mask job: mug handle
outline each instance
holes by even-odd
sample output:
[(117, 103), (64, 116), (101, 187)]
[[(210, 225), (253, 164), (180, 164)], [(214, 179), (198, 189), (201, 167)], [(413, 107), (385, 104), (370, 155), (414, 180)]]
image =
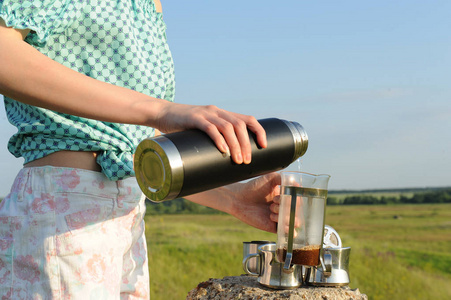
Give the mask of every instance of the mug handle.
[(252, 272), (248, 269), (249, 258), (250, 259), (256, 257), (256, 258), (260, 257), (260, 254), (258, 253), (254, 253), (252, 254), (248, 254), (243, 260), (242, 264), (244, 271), (248, 274), (252, 276), (260, 276), (260, 274)]
[(324, 257), (320, 256), (320, 260), (322, 269), (323, 270), (323, 274), (325, 277), (329, 277), (331, 276), (332, 268), (332, 256), (330, 252), (326, 248), (324, 252)]

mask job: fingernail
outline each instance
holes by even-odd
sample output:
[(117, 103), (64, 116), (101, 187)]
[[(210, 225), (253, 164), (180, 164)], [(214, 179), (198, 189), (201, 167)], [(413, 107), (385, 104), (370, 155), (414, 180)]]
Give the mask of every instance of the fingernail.
[(245, 157), (244, 163), (247, 164), (249, 164), (251, 161), (251, 155), (249, 154), (248, 153)]
[(223, 144), (222, 146), (223, 150), (223, 154), (224, 153), (228, 155), (230, 155), (230, 151), (227, 144)]
[(236, 163), (240, 164), (243, 163), (243, 159), (241, 153), (238, 153), (236, 156)]

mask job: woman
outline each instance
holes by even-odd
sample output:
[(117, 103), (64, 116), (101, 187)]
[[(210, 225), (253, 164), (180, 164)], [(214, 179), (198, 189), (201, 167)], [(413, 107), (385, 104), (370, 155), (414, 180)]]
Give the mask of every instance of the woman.
[[(235, 163), (251, 163), (251, 152), (247, 129), (255, 132), (259, 146), (266, 147), (265, 131), (253, 117), (225, 111), (214, 106), (194, 106), (174, 103), (174, 79), (173, 62), (166, 40), (165, 29), (159, 1), (145, 0), (134, 1), (0, 0), (0, 93), (5, 96), (5, 106), (9, 121), (19, 129), (9, 142), (8, 149), (14, 155), (25, 159), (24, 167), (17, 176), (10, 193), (0, 205), (0, 294), (8, 299), (48, 298), (55, 299), (74, 299), (92, 297), (99, 299), (147, 299), (149, 295), (147, 258), (143, 219), (145, 212), (144, 198), (133, 177), (133, 151), (140, 141), (161, 131), (166, 133), (192, 128), (204, 130), (222, 152), (230, 152)], [(224, 211), (251, 225), (275, 233), (278, 206), (273, 202), (280, 179), (274, 173), (249, 182), (232, 185), (187, 197), (191, 201)]]

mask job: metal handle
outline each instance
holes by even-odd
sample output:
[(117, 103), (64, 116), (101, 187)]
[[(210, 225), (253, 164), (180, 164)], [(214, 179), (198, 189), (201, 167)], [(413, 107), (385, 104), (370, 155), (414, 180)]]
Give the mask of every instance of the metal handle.
[(249, 258), (250, 259), (254, 257), (259, 258), (260, 256), (260, 254), (258, 253), (252, 253), (254, 254), (249, 254), (244, 258), (242, 263), (243, 269), (246, 273), (252, 276), (259, 276), (262, 274), (255, 273), (250, 271), (248, 267)]
[(288, 240), (287, 247), (287, 251), (285, 259), (284, 269), (289, 271), (291, 264), (292, 259), (293, 243), (294, 231), (296, 212), (296, 199), (297, 194), (295, 189), (290, 189), (291, 199), (290, 216), (289, 225)]
[(321, 255), (320, 259), (323, 273), (323, 274), (325, 277), (329, 277), (331, 276), (332, 268), (332, 256), (326, 249), (324, 255), (324, 259)]
[(341, 248), (342, 246), (342, 242), (340, 237), (336, 231), (335, 230), (335, 229), (328, 225), (325, 225), (324, 232), (325, 232), (323, 240), (323, 248), (330, 248), (328, 247), (337, 248)]

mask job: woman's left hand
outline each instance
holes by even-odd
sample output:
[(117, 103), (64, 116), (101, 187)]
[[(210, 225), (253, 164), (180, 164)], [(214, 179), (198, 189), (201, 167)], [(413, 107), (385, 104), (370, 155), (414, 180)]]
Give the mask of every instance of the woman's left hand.
[(280, 173), (270, 173), (247, 182), (230, 185), (229, 188), (233, 190), (235, 195), (236, 199), (233, 203), (232, 209), (229, 213), (245, 223), (262, 230), (275, 233), (277, 232), (277, 227), (280, 191)]
[(187, 197), (187, 199), (196, 203), (216, 209), (230, 214), (247, 224), (259, 229), (273, 233), (277, 233), (277, 225), (279, 204), (280, 186), (280, 173), (270, 173), (244, 183), (237, 183), (197, 194)]

